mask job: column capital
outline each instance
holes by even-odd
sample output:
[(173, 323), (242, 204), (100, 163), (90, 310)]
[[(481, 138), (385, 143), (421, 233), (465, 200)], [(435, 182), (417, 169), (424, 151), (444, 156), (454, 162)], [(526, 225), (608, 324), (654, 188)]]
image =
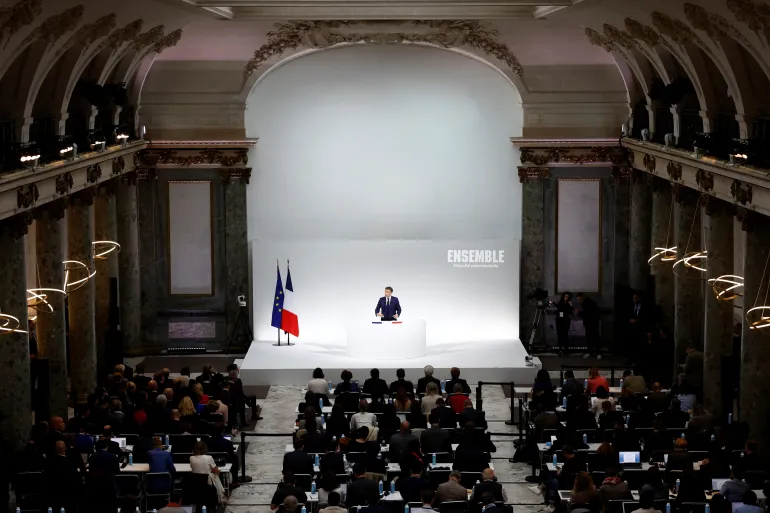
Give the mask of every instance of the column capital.
[(125, 168), (125, 161), (123, 156), (118, 156), (112, 160), (112, 169), (111, 173), (113, 177), (114, 176), (121, 174)]
[(730, 189), (731, 196), (732, 196), (736, 203), (739, 203), (745, 206), (752, 203), (753, 191), (751, 184), (746, 184), (736, 179), (732, 183)]
[(631, 178), (633, 168), (626, 166), (613, 166), (611, 169), (611, 176), (613, 180), (627, 180)]
[(149, 180), (153, 180), (157, 179), (157, 170), (154, 168), (136, 168), (135, 171), (138, 180), (142, 181)]
[(18, 240), (25, 236), (28, 232), (28, 228), (34, 218), (31, 212), (23, 212), (0, 222), (0, 232), (3, 232), (11, 236), (14, 240)]
[(734, 206), (735, 214), (736, 219), (740, 222), (741, 226), (741, 230), (745, 232), (749, 232), (753, 231), (754, 219), (753, 219), (756, 214), (750, 210), (744, 207), (738, 206)]
[(650, 173), (655, 174), (656, 172), (656, 157), (649, 154), (644, 154), (643, 160), (642, 160), (645, 170)]
[(34, 212), (34, 216), (37, 220), (44, 212), (50, 220), (60, 220), (64, 218), (66, 212), (67, 200), (64, 198), (60, 198), (39, 207)]
[(551, 168), (547, 167), (538, 167), (518, 166), (518, 174), (520, 182), (524, 183), (528, 181), (546, 180), (551, 178)]
[(711, 191), (714, 187), (714, 177), (713, 173), (708, 172), (702, 169), (697, 169), (696, 174), (696, 182), (700, 188), (706, 191)]
[(32, 207), (39, 198), (39, 190), (35, 183), (23, 185), (17, 188), (17, 209), (26, 209)]
[(55, 181), (56, 187), (56, 191), (57, 195), (62, 196), (66, 196), (74, 185), (72, 174), (70, 172), (66, 172), (56, 177)]
[(84, 205), (89, 206), (93, 205), (94, 199), (96, 195), (96, 187), (89, 187), (73, 194), (69, 196), (70, 204), (80, 204)]
[(224, 168), (220, 169), (220, 177), (226, 186), (230, 184), (231, 180), (240, 180), (245, 184), (249, 184), (252, 168), (246, 167), (242, 168)]

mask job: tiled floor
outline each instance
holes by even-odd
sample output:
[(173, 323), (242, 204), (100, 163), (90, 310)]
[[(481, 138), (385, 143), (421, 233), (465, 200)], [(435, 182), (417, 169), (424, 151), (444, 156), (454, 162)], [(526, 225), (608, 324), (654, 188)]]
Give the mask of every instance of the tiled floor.
[[(266, 399), (261, 402), (263, 419), (257, 425), (254, 432), (279, 436), (258, 437), (250, 438), (246, 456), (246, 472), (253, 480), (234, 490), (226, 509), (227, 513), (268, 513), (270, 501), (279, 480), (285, 445), (291, 443), (296, 405), (302, 399), (300, 387), (271, 387)], [(499, 386), (488, 386), (483, 388), (484, 409), (489, 421), (489, 429), (493, 434), (492, 439), (498, 448), (492, 456), (498, 480), (503, 484), (508, 496), (508, 502), (514, 505), (515, 513), (541, 513), (545, 511), (541, 496), (529, 491), (525, 477), (531, 474), (531, 468), (528, 464), (508, 462), (514, 453), (513, 442), (517, 437), (505, 436), (518, 432), (515, 426), (506, 425), (505, 421), (510, 419), (510, 404)]]

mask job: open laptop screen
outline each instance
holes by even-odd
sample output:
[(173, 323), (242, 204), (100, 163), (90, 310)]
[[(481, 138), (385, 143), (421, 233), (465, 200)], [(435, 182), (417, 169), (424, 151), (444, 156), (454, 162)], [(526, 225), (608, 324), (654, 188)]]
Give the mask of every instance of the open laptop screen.
[(640, 452), (634, 452), (628, 451), (630, 452), (620, 452), (619, 457), (620, 463), (623, 464), (636, 463), (640, 463)]
[(119, 447), (121, 448), (125, 448), (127, 444), (126, 438), (113, 438), (111, 439), (117, 443), (118, 443)]

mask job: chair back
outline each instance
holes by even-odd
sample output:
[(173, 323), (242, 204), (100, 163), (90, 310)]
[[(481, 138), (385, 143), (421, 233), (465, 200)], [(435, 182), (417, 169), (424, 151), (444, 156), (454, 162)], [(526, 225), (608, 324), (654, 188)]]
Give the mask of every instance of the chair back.
[(626, 502), (633, 502), (622, 499), (617, 499), (615, 500), (609, 500), (604, 511), (607, 513), (624, 513), (624, 508), (623, 504)]
[(134, 474), (122, 474), (124, 473), (115, 475), (114, 479), (118, 498), (131, 497), (140, 497), (141, 495), (140, 480), (138, 475)]
[(295, 474), (295, 484), (306, 492), (310, 492), (312, 487), (312, 474)]
[(19, 472), (14, 480), (14, 489), (17, 496), (34, 495), (44, 495), (46, 492), (45, 478), (43, 472)]
[(144, 489), (146, 494), (169, 494), (173, 489), (173, 479), (170, 473), (166, 472), (158, 472), (154, 473), (147, 473), (144, 477)]
[(439, 509), (439, 513), (467, 513), (469, 509), (469, 505), (468, 501), (445, 501), (440, 504)]
[(178, 453), (172, 452), (172, 459), (173, 463), (178, 464), (189, 464), (192, 453)]

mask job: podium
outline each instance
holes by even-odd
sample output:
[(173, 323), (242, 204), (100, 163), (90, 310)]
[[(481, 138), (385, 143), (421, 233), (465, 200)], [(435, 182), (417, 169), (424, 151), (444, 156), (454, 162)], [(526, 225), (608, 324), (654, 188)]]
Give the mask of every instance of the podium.
[(347, 356), (358, 359), (371, 360), (398, 360), (419, 358), (426, 356), (426, 321), (421, 319), (411, 319), (407, 321), (360, 321), (349, 324), (347, 331)]

